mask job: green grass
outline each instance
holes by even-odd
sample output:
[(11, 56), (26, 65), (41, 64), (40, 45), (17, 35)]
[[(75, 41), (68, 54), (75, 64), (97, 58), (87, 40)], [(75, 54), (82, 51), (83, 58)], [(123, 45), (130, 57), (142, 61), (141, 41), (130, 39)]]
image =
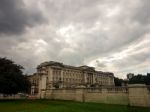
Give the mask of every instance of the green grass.
[(134, 107), (125, 106), (121, 105), (112, 105), (108, 104), (92, 103), (72, 102), (74, 101), (61, 101), (43, 100), (9, 100), (3, 101), (5, 100), (1, 101), (0, 102), (0, 112), (150, 112), (150, 108)]

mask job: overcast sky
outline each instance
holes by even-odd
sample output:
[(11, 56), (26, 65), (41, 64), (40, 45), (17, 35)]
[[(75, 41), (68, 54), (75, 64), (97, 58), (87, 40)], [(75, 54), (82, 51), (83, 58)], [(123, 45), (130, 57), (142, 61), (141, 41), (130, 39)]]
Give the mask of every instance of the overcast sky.
[(82, 65), (87, 65), (95, 67), (97, 70), (114, 72), (115, 76), (125, 78), (127, 73), (145, 73), (150, 72), (150, 0), (0, 0), (0, 57), (6, 57), (12, 60), (21, 65), (25, 67), (25, 73), (31, 74), (36, 71), (36, 66), (42, 62), (51, 60), (55, 61), (59, 61), (69, 65), (79, 66)]

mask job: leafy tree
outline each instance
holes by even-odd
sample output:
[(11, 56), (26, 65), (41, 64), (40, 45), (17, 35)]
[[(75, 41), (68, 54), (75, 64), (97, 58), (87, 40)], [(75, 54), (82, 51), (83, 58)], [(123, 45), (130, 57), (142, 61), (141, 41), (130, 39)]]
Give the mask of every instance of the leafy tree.
[(146, 85), (150, 85), (150, 73), (147, 73), (147, 75), (145, 79), (145, 83)]
[(150, 73), (147, 73), (147, 77), (146, 75), (138, 74), (138, 75), (133, 77), (129, 80), (129, 84), (143, 84), (150, 85)]
[(144, 83), (145, 79), (145, 76), (143, 76), (140, 74), (138, 74), (138, 75), (131, 78), (129, 82), (131, 84), (144, 84), (145, 82)]
[(15, 94), (19, 92), (27, 92), (30, 87), (30, 84), (26, 77), (23, 75), (22, 71), (23, 67), (14, 63), (14, 62), (8, 59), (4, 58), (0, 58), (0, 93), (7, 94)]
[(114, 79), (115, 86), (122, 86), (123, 80), (124, 79), (120, 79), (116, 77)]

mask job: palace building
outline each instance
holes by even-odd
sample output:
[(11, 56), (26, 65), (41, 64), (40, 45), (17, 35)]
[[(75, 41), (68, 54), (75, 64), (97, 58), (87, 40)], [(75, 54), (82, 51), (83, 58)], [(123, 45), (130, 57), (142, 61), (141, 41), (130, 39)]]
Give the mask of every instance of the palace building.
[[(91, 87), (109, 86), (113, 86), (114, 84), (114, 74), (110, 72), (108, 72), (96, 71), (94, 67), (85, 66), (73, 67), (75, 66), (63, 65), (65, 64), (58, 62), (50, 61), (48, 62), (44, 62), (37, 66), (37, 74), (36, 72), (33, 76), (33, 79), (31, 75), (30, 78), (31, 84), (33, 84), (37, 86), (35, 87), (31, 87), (34, 88), (38, 88), (39, 89), (39, 91), (44, 89), (61, 88), (68, 88)], [(32, 90), (31, 90), (32, 92), (34, 91)], [(37, 84), (35, 83), (39, 83)]]

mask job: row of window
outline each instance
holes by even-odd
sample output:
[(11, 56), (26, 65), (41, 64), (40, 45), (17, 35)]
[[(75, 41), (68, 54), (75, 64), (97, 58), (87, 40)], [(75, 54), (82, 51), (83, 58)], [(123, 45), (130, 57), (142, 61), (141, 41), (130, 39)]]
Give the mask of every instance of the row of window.
[[(113, 79), (103, 78), (97, 78), (94, 80), (99, 81), (113, 81)], [(63, 78), (65, 79), (65, 78), (78, 79), (84, 79), (81, 77), (74, 77), (76, 78), (68, 76), (64, 76)], [(56, 80), (54, 79), (59, 80), (61, 79), (61, 76), (53, 76), (53, 80)], [(91, 78), (89, 77), (88, 77), (87, 76), (87, 80), (93, 80), (92, 76)]]
[(81, 84), (82, 80), (83, 79), (74, 79), (68, 78), (64, 78), (65, 79), (62, 81), (66, 82), (80, 82)]
[[(63, 78), (64, 83), (65, 82), (82, 82), (82, 79), (78, 79), (68, 78)], [(60, 78), (53, 78), (53, 81), (62, 81)]]
[[(65, 77), (69, 77), (69, 78), (73, 77), (77, 77), (78, 78), (82, 77), (82, 74), (80, 73), (75, 73), (77, 74), (73, 73), (63, 72), (63, 76)], [(53, 70), (53, 77), (60, 77), (61, 75), (61, 71), (59, 70)]]
[(63, 69), (63, 74), (64, 72), (69, 73), (73, 73), (77, 74), (80, 73), (81, 74), (83, 72), (74, 70), (69, 70), (65, 69), (64, 71)]
[[(63, 76), (66, 77), (83, 77), (83, 76), (82, 72), (78, 71), (66, 70), (63, 71)], [(61, 76), (61, 70), (54, 69), (53, 71), (53, 75), (56, 76)], [(96, 74), (95, 77), (100, 78), (107, 78), (109, 77), (103, 74)]]

